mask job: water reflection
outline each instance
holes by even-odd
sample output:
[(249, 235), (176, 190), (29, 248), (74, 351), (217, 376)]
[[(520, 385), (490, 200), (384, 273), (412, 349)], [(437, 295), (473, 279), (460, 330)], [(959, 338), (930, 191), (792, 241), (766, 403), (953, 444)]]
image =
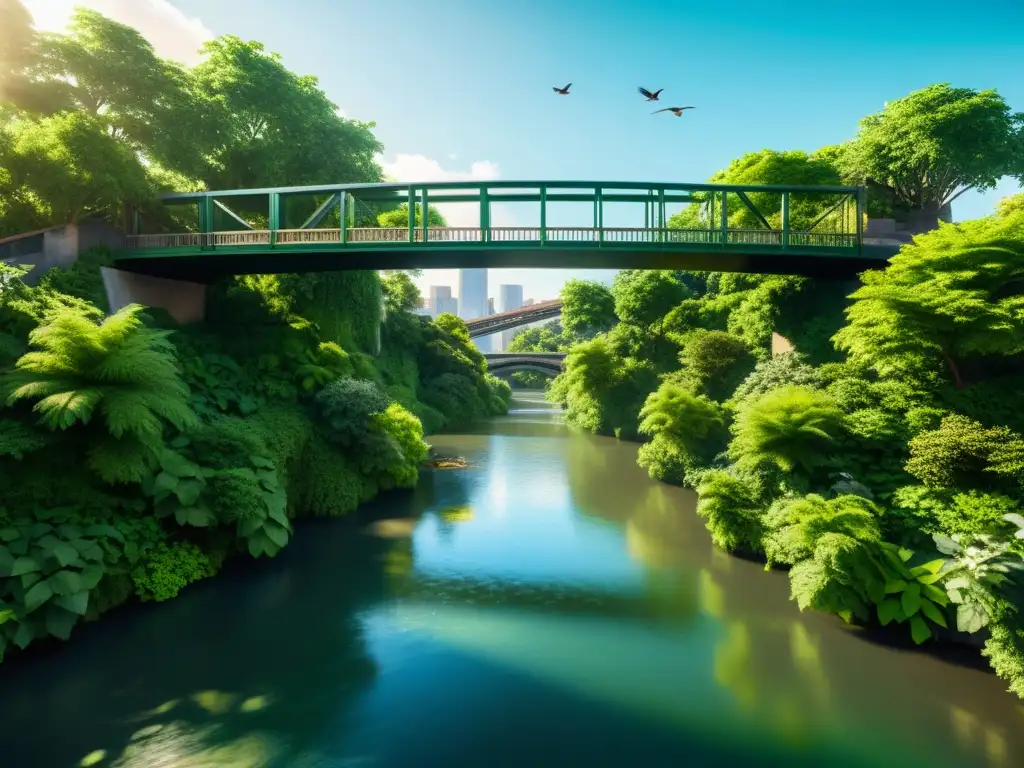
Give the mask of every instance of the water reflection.
[(1019, 707), (992, 676), (865, 642), (830, 616), (799, 613), (789, 598), (787, 576), (726, 555), (712, 545), (695, 513), (693, 493), (650, 482), (635, 464), (635, 446), (573, 433), (553, 414), (534, 409), (460, 435), (432, 438), (439, 451), (471, 459), (468, 469), (428, 472), (417, 489), (380, 498), (360, 520), (303, 523), (290, 547), (273, 561), (238, 565), (217, 580), (197, 585), (171, 603), (120, 612), (76, 633), (74, 643), (30, 655), (0, 670), (0, 737), (6, 765), (21, 766), (442, 766), (563, 765), (1010, 766), (1024, 763), (1024, 724)]

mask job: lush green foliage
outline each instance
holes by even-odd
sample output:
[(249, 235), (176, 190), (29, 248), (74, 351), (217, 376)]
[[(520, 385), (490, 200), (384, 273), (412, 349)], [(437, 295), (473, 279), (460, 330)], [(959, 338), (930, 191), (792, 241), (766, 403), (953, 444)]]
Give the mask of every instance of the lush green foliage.
[(884, 111), (863, 118), (857, 137), (843, 148), (837, 158), (847, 180), (867, 184), (897, 205), (930, 217), (927, 228), (933, 227), (942, 207), (969, 189), (990, 189), (1005, 175), (1024, 177), (1024, 115), (1012, 113), (1003, 98), (993, 90), (979, 91), (942, 84), (934, 84), (886, 104)]
[[(67, 639), (76, 625), (130, 599), (162, 601), (215, 572), (229, 556), (272, 557), (289, 543), (297, 516), (344, 515), (383, 490), (414, 487), (428, 450), (423, 433), (508, 410), (509, 386), (489, 375), (461, 320), (445, 316), (438, 324), (410, 314), (419, 296), (407, 275), (370, 272), (241, 276), (212, 285), (206, 325), (178, 327), (167, 313), (131, 306), (107, 316), (100, 268), (110, 255), (98, 248), (66, 270), (51, 269), (33, 287), (22, 282), (26, 269), (0, 264), (0, 556), (0, 654), (49, 636)], [(373, 125), (342, 119), (312, 78), (293, 74), (259, 44), (227, 36), (207, 44), (204, 61), (190, 71), (159, 59), (141, 35), (92, 11), (78, 10), (66, 35), (34, 35), (26, 15), (14, 14), (15, 32), (0, 39), (0, 83), (6, 120), (0, 122), (0, 236), (98, 215), (119, 223), (126, 202), (136, 203), (152, 219), (151, 198), (162, 189), (379, 181)], [(317, 202), (288, 201), (285, 221), (306, 219)], [(379, 226), (409, 214), (399, 207), (371, 212)], [(238, 212), (260, 226), (266, 212), (246, 210), (240, 200)]]
[[(788, 568), (792, 596), (800, 608), (831, 612), (858, 624), (897, 627), (917, 643), (981, 632), (992, 667), (1024, 698), (1024, 406), (1024, 333), (1019, 264), (1024, 260), (1024, 216), (1016, 198), (1009, 198), (994, 217), (939, 228), (918, 237), (884, 270), (863, 273), (857, 285), (786, 276), (625, 271), (611, 289), (618, 323), (581, 342), (554, 330), (523, 333), (522, 347), (568, 350), (566, 368), (549, 389), (549, 397), (565, 405), (567, 420), (594, 432), (642, 439), (637, 461), (653, 478), (696, 488), (697, 510), (716, 545)], [(922, 219), (965, 187), (988, 187), (995, 174), (1009, 172), (1007, 148), (1020, 139), (1019, 122), (996, 95), (932, 86), (866, 120), (855, 142), (813, 153), (763, 151), (746, 156), (714, 176), (716, 182), (758, 184), (836, 184), (845, 173), (876, 182), (867, 204), (871, 214)], [(757, 213), (740, 200), (729, 200), (730, 225), (759, 228), (778, 221), (777, 193), (750, 195)], [(722, 212), (703, 199), (674, 216), (669, 226), (704, 230)], [(790, 215), (831, 227), (830, 200), (793, 199)], [(792, 341), (795, 351), (771, 355), (773, 331)], [(977, 118), (979, 131), (956, 129)]]

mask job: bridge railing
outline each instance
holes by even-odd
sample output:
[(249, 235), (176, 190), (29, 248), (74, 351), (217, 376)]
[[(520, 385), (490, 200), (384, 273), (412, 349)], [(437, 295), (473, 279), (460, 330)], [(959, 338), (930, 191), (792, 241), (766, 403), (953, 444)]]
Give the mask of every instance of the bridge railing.
[[(164, 196), (162, 212), (134, 210), (127, 245), (129, 250), (299, 246), (380, 247), (472, 244), (571, 247), (693, 246), (853, 251), (863, 244), (864, 190), (856, 187), (811, 187), (619, 182), (446, 182), (362, 184), (185, 193)], [(432, 205), (474, 205), (474, 226), (436, 227), (422, 224)], [(495, 226), (493, 206), (534, 203), (538, 226)], [(583, 203), (592, 211), (575, 226), (549, 226), (560, 205)], [(639, 213), (631, 221), (644, 226), (607, 226), (609, 215), (619, 219), (622, 204)], [(382, 213), (395, 213), (400, 205), (408, 214), (391, 220), (400, 226), (374, 227)], [(669, 227), (670, 222), (683, 224), (683, 228)]]
[[(348, 243), (368, 245), (423, 243), (543, 243), (560, 244), (575, 243), (596, 245), (643, 244), (739, 245), (773, 247), (783, 246), (787, 240), (782, 230), (718, 230), (560, 227), (555, 228), (502, 227), (486, 229), (471, 227), (448, 227), (413, 231), (411, 240), (409, 230), (404, 228), (347, 228), (283, 230), (248, 230), (224, 232), (128, 235), (125, 240), (127, 249), (147, 249), (197, 247), (225, 247)], [(856, 234), (817, 232), (788, 232), (788, 246), (803, 248), (854, 249), (860, 241)]]

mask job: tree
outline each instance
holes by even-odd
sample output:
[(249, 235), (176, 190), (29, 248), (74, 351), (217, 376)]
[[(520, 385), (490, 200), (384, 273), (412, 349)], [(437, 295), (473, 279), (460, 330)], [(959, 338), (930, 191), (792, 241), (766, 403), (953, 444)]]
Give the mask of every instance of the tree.
[(659, 270), (622, 270), (615, 276), (611, 293), (614, 298), (615, 313), (622, 322), (646, 329), (658, 323), (658, 336), (665, 317), (671, 309), (689, 296), (689, 292), (683, 284), (678, 281), (673, 273)]
[(210, 188), (249, 188), (282, 185), (351, 182), (376, 182), (383, 176), (374, 158), (383, 148), (370, 131), (374, 124), (343, 119), (320, 88), (316, 77), (296, 75), (284, 67), (278, 54), (267, 53), (260, 42), (248, 42), (229, 35), (204, 44), (205, 60), (193, 69), (197, 91), (215, 111), (218, 141), (209, 148), (210, 165), (203, 178)]
[(393, 272), (383, 275), (381, 281), (388, 313), (392, 313), (411, 310), (421, 307), (423, 303), (422, 294), (409, 275), (403, 272)]
[(571, 344), (563, 332), (561, 321), (553, 320), (538, 328), (529, 328), (521, 330), (514, 335), (508, 346), (508, 352), (557, 352), (566, 351)]
[(614, 297), (609, 289), (600, 282), (574, 279), (566, 282), (561, 291), (562, 307), (562, 326), (569, 335), (582, 339), (588, 339), (611, 328), (616, 321)]
[[(841, 184), (839, 171), (834, 162), (834, 151), (811, 155), (802, 151), (780, 151), (764, 149), (759, 151), (745, 154), (711, 176), (707, 182), (718, 184), (816, 186), (835, 186)], [(838, 199), (828, 195), (799, 195), (793, 194), (790, 203), (790, 223), (795, 228), (808, 228)], [(708, 203), (703, 200), (692, 204), (668, 220), (668, 228), (695, 229), (708, 228), (710, 221)], [(765, 229), (762, 219), (735, 195), (730, 195), (727, 204), (729, 227), (741, 229)], [(748, 198), (761, 215), (775, 228), (781, 225), (781, 196), (777, 193), (747, 193)], [(716, 223), (721, 214), (719, 204), (715, 203)]]
[(1005, 217), (1018, 212), (1024, 211), (1024, 193), (1002, 198), (997, 204), (996, 210), (997, 215)]
[(753, 371), (756, 361), (749, 348), (743, 340), (726, 332), (718, 331), (698, 330), (691, 333), (686, 339), (679, 357), (684, 378), (696, 387), (698, 391), (717, 401), (724, 401), (731, 395), (739, 384)]
[[(395, 209), (378, 214), (377, 221), (378, 226), (382, 228), (408, 228), (408, 203), (403, 203)], [(432, 206), (428, 206), (428, 227), (446, 227), (447, 223), (444, 217)], [(417, 227), (422, 226), (422, 206), (417, 204), (414, 213), (414, 222)]]
[(934, 84), (887, 104), (882, 111), (862, 119), (857, 137), (845, 146), (839, 157), (841, 170), (848, 180), (864, 184), (909, 210), (908, 222), (912, 232), (925, 232), (934, 228), (940, 218), (949, 219), (948, 206), (963, 193), (972, 189), (992, 189), (1003, 175), (1024, 178), (1024, 114), (1012, 113), (1003, 98), (994, 90), (979, 91), (942, 84)]
[(854, 302), (847, 312), (848, 324), (834, 336), (837, 347), (848, 352), (853, 362), (871, 366), (884, 376), (942, 377), (952, 381), (958, 389), (966, 384), (962, 366), (968, 358), (1017, 355), (1024, 351), (1024, 319), (1018, 287), (1024, 278), (1024, 211), (1001, 218), (992, 217), (957, 225), (943, 225), (939, 229), (917, 237), (913, 245), (905, 246), (884, 271), (866, 271), (862, 276), (863, 286), (852, 295)]
[(69, 112), (38, 120), (17, 120), (10, 126), (9, 153), (6, 161), (10, 185), (21, 201), (34, 203), (37, 222), (41, 226), (74, 222), (91, 215), (100, 215), (120, 224), (126, 202), (146, 204), (152, 197), (152, 190), (145, 170), (131, 148), (111, 137), (101, 119), (79, 112)]

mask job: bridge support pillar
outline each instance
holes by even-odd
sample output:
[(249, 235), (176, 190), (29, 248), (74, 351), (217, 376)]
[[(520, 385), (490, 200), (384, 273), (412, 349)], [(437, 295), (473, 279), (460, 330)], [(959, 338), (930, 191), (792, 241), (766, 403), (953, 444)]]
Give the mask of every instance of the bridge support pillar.
[(206, 285), (134, 273), (107, 267), (101, 269), (110, 312), (115, 312), (128, 305), (134, 303), (166, 310), (180, 325), (200, 322), (205, 319), (206, 299)]

